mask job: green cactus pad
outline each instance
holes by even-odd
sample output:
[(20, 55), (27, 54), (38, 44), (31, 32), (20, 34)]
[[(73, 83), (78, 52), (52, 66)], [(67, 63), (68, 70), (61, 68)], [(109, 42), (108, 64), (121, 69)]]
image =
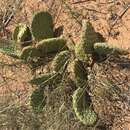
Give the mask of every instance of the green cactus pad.
[(52, 69), (56, 72), (58, 72), (60, 69), (61, 71), (61, 69), (69, 58), (70, 58), (70, 52), (68, 51), (63, 51), (59, 53), (57, 54), (59, 55), (56, 55), (52, 62)]
[(41, 11), (41, 12), (36, 13), (33, 18), (31, 26), (32, 32), (33, 35), (35, 39), (39, 41), (45, 39), (54, 37), (53, 36), (53, 20), (51, 15), (47, 12), (45, 12)]
[(84, 44), (84, 48), (86, 53), (88, 54), (92, 54), (94, 49), (93, 47), (95, 42), (97, 41), (97, 35), (91, 23), (85, 20), (83, 20), (82, 23), (82, 27), (81, 40), (81, 44)]
[(123, 49), (111, 46), (109, 44), (105, 43), (95, 43), (94, 46), (94, 50), (97, 54), (102, 55), (112, 54), (115, 55), (124, 55), (129, 54), (128, 51)]
[(88, 63), (91, 62), (93, 51), (94, 53), (94, 44), (97, 40), (98, 35), (95, 31), (91, 23), (84, 20), (82, 22), (82, 26), (81, 39), (80, 43), (77, 43), (75, 47), (75, 51), (76, 57), (80, 60), (84, 62), (87, 61)]
[(33, 85), (40, 85), (44, 82), (46, 82), (47, 85), (50, 80), (49, 79), (54, 75), (51, 73), (48, 74), (44, 74), (37, 77), (33, 77), (29, 82), (30, 83)]
[(117, 55), (128, 55), (129, 53), (129, 51), (121, 48), (115, 47), (113, 47), (114, 51), (114, 54)]
[(24, 47), (30, 45), (32, 42), (31, 43), (32, 39), (32, 35), (30, 30), (28, 26), (24, 24), (22, 24), (18, 25), (15, 29), (13, 35), (13, 40), (14, 38), (15, 42), (20, 43), (22, 47)]
[(59, 84), (61, 81), (61, 76), (56, 73), (50, 73), (46, 74), (43, 74), (39, 76), (34, 77), (28, 82), (32, 84), (33, 85), (37, 85), (41, 87), (39, 88), (43, 88), (47, 85), (53, 85), (51, 84), (55, 85), (53, 84)]
[(114, 49), (107, 45), (109, 44), (106, 43), (95, 43), (94, 46), (94, 50), (97, 54), (101, 55), (105, 55), (110, 54), (113, 50)]
[(52, 38), (43, 40), (39, 42), (36, 46), (36, 47), (40, 52), (43, 56), (51, 53), (56, 53), (61, 51), (67, 49), (66, 42), (67, 41), (63, 38), (59, 37), (60, 38)]
[(84, 87), (85, 84), (86, 86), (86, 82), (88, 78), (88, 73), (84, 66), (82, 62), (76, 59), (74, 62), (74, 73), (77, 87)]
[(84, 125), (89, 126), (94, 126), (97, 121), (97, 117), (98, 119), (97, 115), (92, 108), (91, 104), (91, 100), (90, 97), (86, 91), (82, 88), (79, 88), (74, 92), (73, 97), (73, 108), (77, 117)]
[(20, 59), (27, 60), (30, 58), (36, 58), (40, 56), (40, 53), (36, 48), (31, 46), (28, 46), (24, 48), (23, 49), (20, 56), (22, 58)]
[(20, 53), (20, 49), (15, 46), (14, 42), (6, 40), (3, 39), (3, 41), (1, 38), (0, 43), (0, 52), (4, 54), (12, 57), (15, 58), (19, 59)]
[(75, 52), (76, 58), (82, 61), (89, 61), (89, 56), (88, 55), (85, 51), (85, 49), (84, 44), (80, 43), (77, 43), (75, 46)]
[(15, 27), (13, 34), (13, 36), (12, 36), (14, 41), (17, 41), (19, 39), (17, 38), (21, 27), (21, 25), (19, 25)]
[(38, 89), (34, 90), (31, 96), (30, 105), (31, 105), (33, 110), (36, 112), (40, 112), (44, 109), (43, 108), (46, 104), (44, 93), (42, 90)]

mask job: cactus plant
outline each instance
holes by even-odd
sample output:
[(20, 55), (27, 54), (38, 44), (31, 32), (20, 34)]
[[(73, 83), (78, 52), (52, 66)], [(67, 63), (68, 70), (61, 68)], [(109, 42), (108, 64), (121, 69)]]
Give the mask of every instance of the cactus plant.
[(117, 55), (128, 55), (129, 53), (129, 51), (128, 50), (116, 47), (113, 47), (114, 51), (114, 54)]
[(16, 27), (13, 34), (13, 40), (15, 40), (15, 42), (20, 43), (22, 47), (24, 47), (30, 45), (32, 42), (32, 36), (31, 32), (29, 28), (26, 24), (20, 24), (17, 26)]
[(36, 56), (36, 58), (40, 56), (41, 54), (40, 53), (35, 47), (31, 46), (28, 46), (24, 48), (23, 49), (20, 56), (21, 58), (22, 59), (26, 61), (30, 58), (35, 58)]
[(37, 13), (36, 13), (33, 18), (31, 26), (32, 32), (33, 35), (35, 39), (39, 41), (45, 39), (54, 37), (53, 36), (53, 23), (52, 16), (47, 12), (42, 11)]
[(33, 85), (40, 85), (45, 82), (47, 83), (45, 85), (49, 83), (47, 82), (51, 81), (49, 79), (54, 75), (51, 73), (47, 73), (49, 74), (45, 74), (35, 77), (34, 77), (28, 82), (31, 83)]
[(93, 47), (95, 42), (97, 41), (97, 35), (92, 25), (89, 21), (83, 20), (82, 22), (82, 26), (81, 39), (81, 43), (84, 44), (84, 48), (86, 53), (88, 54), (92, 54), (94, 49)]
[(88, 62), (92, 59), (90, 59), (88, 54), (86, 53), (84, 48), (85, 48), (84, 44), (80, 43), (77, 43), (75, 46), (75, 52), (76, 58), (84, 62), (84, 61), (88, 61)]
[(126, 50), (111, 46), (107, 43), (95, 43), (94, 46), (94, 50), (97, 54), (101, 56), (104, 55), (110, 54), (117, 55), (124, 55), (128, 54), (128, 51)]
[(69, 58), (70, 58), (70, 52), (68, 51), (63, 51), (61, 52), (57, 55), (55, 57), (52, 62), (52, 69), (56, 72), (58, 72), (60, 69), (61, 71), (61, 69)]
[(63, 50), (67, 49), (66, 42), (66, 40), (64, 38), (60, 37), (58, 38), (51, 38), (40, 41), (37, 45), (36, 43), (36, 47), (43, 56), (48, 54), (51, 53), (56, 53)]
[(12, 37), (14, 41), (17, 41), (19, 39), (17, 37), (19, 33), (21, 25), (19, 25), (15, 27)]
[(74, 73), (77, 87), (84, 87), (85, 84), (86, 86), (86, 82), (88, 78), (88, 73), (84, 66), (82, 62), (77, 59), (74, 61)]
[(99, 40), (98, 37), (98, 35), (95, 31), (91, 23), (88, 21), (83, 20), (82, 22), (82, 26), (81, 39), (80, 43), (76, 44), (75, 49), (75, 54), (78, 59), (84, 62), (88, 61), (86, 62), (90, 63), (92, 59), (92, 55), (94, 51), (94, 43)]
[(43, 108), (46, 104), (44, 93), (41, 89), (37, 88), (39, 89), (35, 89), (32, 94), (31, 96), (30, 105), (31, 105), (33, 110), (36, 112), (41, 112)]
[(97, 121), (97, 115), (92, 108), (91, 104), (91, 100), (90, 97), (86, 91), (82, 88), (79, 88), (74, 92), (73, 97), (73, 108), (76, 115), (79, 120), (85, 125), (90, 126), (94, 126)]
[(94, 46), (94, 51), (99, 55), (105, 55), (110, 54), (113, 50), (114, 49), (107, 45), (109, 44), (106, 43), (95, 43)]
[(48, 74), (43, 74), (39, 76), (34, 77), (28, 82), (32, 84), (32, 85), (36, 85), (40, 87), (41, 88), (43, 88), (47, 85), (53, 85), (51, 84), (55, 85), (53, 84), (59, 84), (61, 81), (61, 75), (59, 75), (56, 73), (46, 73)]

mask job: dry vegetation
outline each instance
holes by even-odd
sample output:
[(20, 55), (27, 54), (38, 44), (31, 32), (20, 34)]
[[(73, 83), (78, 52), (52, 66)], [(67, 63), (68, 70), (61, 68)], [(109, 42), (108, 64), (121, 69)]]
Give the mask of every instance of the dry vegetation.
[[(31, 76), (31, 72), (29, 68), (18, 60), (18, 61), (4, 55), (0, 54), (0, 130), (110, 130), (129, 130), (130, 114), (130, 61), (129, 56), (118, 59), (113, 59), (111, 58), (102, 65), (104, 66), (96, 66), (93, 73), (98, 73), (100, 78), (102, 79), (107, 77), (115, 84), (120, 86), (121, 90), (122, 101), (117, 102), (117, 105), (114, 101), (112, 102), (107, 102), (104, 99), (104, 106), (100, 106), (100, 103), (95, 102), (96, 110), (100, 112), (103, 121), (108, 122), (108, 127), (106, 128), (89, 128), (83, 125), (76, 119), (73, 111), (71, 103), (71, 99), (72, 93), (75, 88), (74, 84), (68, 81), (63, 83), (63, 85), (58, 87), (55, 91), (51, 92), (49, 90), (45, 90), (48, 97), (47, 105), (44, 110), (45, 112), (40, 115), (33, 113), (29, 105), (29, 97), (33, 88), (28, 82)], [(130, 47), (130, 4), (129, 0), (115, 0), (111, 1), (105, 0), (65, 0), (22, 0), (4, 0), (0, 2), (0, 38), (11, 40), (11, 33), (14, 28), (18, 23), (22, 22), (30, 24), (32, 14), (37, 11), (42, 10), (48, 10), (52, 15), (54, 19), (55, 28), (62, 26), (64, 29), (63, 35), (68, 38), (71, 42), (75, 43), (79, 41), (81, 28), (81, 23), (82, 19), (90, 19), (94, 26), (97, 31), (101, 32), (110, 44), (124, 48), (129, 49)], [(93, 86), (101, 83), (101, 80), (95, 79), (98, 82), (90, 81)], [(113, 116), (113, 114), (117, 116), (116, 120), (110, 119), (113, 122), (109, 122), (109, 118)], [(116, 104), (114, 108), (110, 108), (112, 104)], [(103, 107), (105, 111), (100, 111), (100, 107)], [(124, 100), (127, 102), (124, 105)], [(112, 62), (110, 65), (110, 60)]]

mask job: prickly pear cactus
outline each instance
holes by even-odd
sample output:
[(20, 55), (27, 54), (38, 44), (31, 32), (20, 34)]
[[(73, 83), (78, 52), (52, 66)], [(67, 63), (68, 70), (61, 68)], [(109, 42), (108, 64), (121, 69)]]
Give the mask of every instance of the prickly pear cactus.
[(37, 13), (36, 13), (33, 18), (32, 20), (31, 29), (32, 29), (32, 33), (35, 39), (39, 41), (45, 39), (54, 37), (53, 36), (53, 20), (51, 15), (47, 12), (42, 11)]
[[(28, 82), (31, 83), (33, 85), (42, 85), (44, 82), (44, 85), (47, 85), (50, 81), (50, 80), (53, 75), (52, 73), (47, 73), (49, 74), (45, 74), (35, 77), (34, 77)], [(45, 84), (45, 82), (46, 82), (46, 83)]]
[(81, 39), (81, 43), (84, 44), (84, 48), (86, 53), (88, 54), (92, 54), (94, 49), (93, 47), (95, 42), (97, 41), (97, 35), (92, 25), (89, 21), (83, 20), (82, 23), (82, 28)]
[(88, 77), (88, 73), (84, 66), (82, 62), (77, 59), (74, 61), (74, 73), (76, 82), (76, 86), (79, 87), (85, 87), (87, 82)]
[(94, 126), (97, 121), (97, 116), (93, 109), (92, 109), (90, 96), (88, 94), (83, 88), (79, 88), (74, 92), (73, 97), (73, 108), (75, 113), (77, 117), (81, 122), (87, 126)]
[(17, 37), (19, 33), (21, 25), (19, 25), (15, 27), (12, 38), (13, 38), (14, 41), (17, 41), (19, 39)]
[(76, 44), (75, 49), (75, 54), (78, 59), (84, 62), (86, 62), (87, 60), (88, 64), (91, 64), (92, 59), (92, 55), (94, 51), (94, 43), (98, 40), (97, 36), (98, 38), (97, 34), (94, 29), (91, 23), (88, 21), (83, 20), (82, 23), (82, 27), (81, 38), (80, 43)]
[(43, 108), (46, 104), (44, 93), (41, 89), (35, 89), (32, 94), (31, 97), (30, 104), (32, 107), (32, 109), (36, 112), (40, 112), (44, 109)]
[(36, 47), (40, 52), (43, 56), (51, 53), (56, 53), (63, 50), (67, 49), (66, 42), (66, 40), (64, 38), (60, 37), (58, 38), (51, 38), (40, 41), (37, 45), (36, 43)]
[(52, 62), (52, 69), (56, 72), (60, 71), (64, 65), (71, 56), (70, 52), (68, 51), (63, 51), (61, 52), (57, 55), (55, 57)]
[(22, 59), (26, 61), (30, 59), (28, 58), (38, 58), (40, 56), (40, 52), (34, 47), (32, 46), (28, 46), (24, 48), (23, 49), (20, 56), (21, 58)]
[(61, 81), (62, 76), (57, 74), (58, 73), (46, 73), (48, 74), (43, 74), (32, 78), (29, 82), (30, 84), (39, 86), (42, 90), (43, 89), (48, 85), (52, 85), (50, 86), (55, 85), (56, 85), (60, 83)]
[(111, 46), (107, 43), (95, 43), (94, 46), (94, 51), (100, 56), (105, 55), (109, 55), (107, 54), (112, 55), (124, 55), (129, 54), (128, 51), (123, 49)]
[(84, 62), (85, 61), (90, 61), (91, 60), (88, 55), (85, 51), (85, 49), (83, 48), (85, 48), (84, 44), (80, 43), (77, 43), (75, 46), (75, 52), (76, 58)]
[(121, 48), (115, 47), (113, 47), (114, 53), (116, 55), (128, 55), (129, 53), (129, 51)]
[(97, 54), (102, 55), (106, 55), (112, 53), (113, 48), (110, 48), (110, 45), (109, 47), (107, 43), (95, 43), (94, 46), (94, 50)]
[(32, 42), (32, 35), (30, 30), (28, 26), (24, 24), (22, 24), (18, 25), (15, 29), (13, 34), (13, 38), (16, 42), (21, 44), (22, 48), (23, 47), (30, 45)]

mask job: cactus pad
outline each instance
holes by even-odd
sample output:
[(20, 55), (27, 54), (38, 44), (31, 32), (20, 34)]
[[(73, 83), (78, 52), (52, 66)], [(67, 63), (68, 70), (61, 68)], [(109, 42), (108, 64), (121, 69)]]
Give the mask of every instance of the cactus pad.
[(55, 72), (58, 72), (60, 69), (61, 71), (61, 69), (69, 58), (70, 58), (70, 52), (68, 51), (63, 51), (61, 52), (57, 55), (56, 56), (53, 60), (52, 63), (52, 67)]
[(46, 105), (44, 93), (42, 90), (38, 89), (34, 90), (31, 96), (31, 98), (30, 105), (31, 105), (33, 110), (36, 112), (41, 112), (44, 106)]
[(22, 58), (20, 59), (27, 60), (30, 58), (39, 57), (40, 56), (40, 52), (34, 47), (30, 46), (28, 46), (24, 48), (23, 49), (20, 56)]
[(63, 50), (67, 49), (66, 42), (67, 41), (63, 38), (59, 37), (60, 38), (51, 38), (40, 41), (36, 46), (36, 47), (40, 52), (43, 56), (48, 54), (51, 53), (56, 53)]
[(94, 44), (97, 40), (97, 35), (91, 23), (87, 21), (83, 20), (82, 23), (82, 28), (81, 39), (81, 43), (84, 44), (84, 48), (86, 53), (88, 54), (92, 54), (93, 52), (93, 48)]
[(35, 39), (39, 41), (45, 39), (54, 37), (53, 36), (53, 22), (52, 17), (48, 12), (44, 12), (42, 11), (37, 13), (36, 13), (33, 18), (31, 27), (32, 29), (32, 33)]
[(31, 44), (32, 36), (31, 32), (28, 26), (24, 24), (22, 24), (18, 25), (15, 29), (13, 34), (13, 38), (16, 42), (21, 43), (22, 48), (23, 47), (27, 46)]
[(43, 88), (47, 85), (57, 84), (61, 82), (61, 76), (55, 73), (46, 73), (48, 74), (43, 74), (39, 76), (34, 77), (28, 82), (31, 83), (33, 85), (37, 85), (41, 88)]
[(82, 62), (76, 59), (74, 62), (74, 73), (77, 87), (84, 87), (85, 84), (86, 86), (86, 82), (88, 78), (88, 73), (84, 66)]
[(75, 52), (76, 58), (82, 61), (89, 61), (89, 56), (88, 55), (85, 51), (85, 49), (84, 44), (80, 43), (77, 43), (75, 46)]
[(94, 51), (94, 44), (97, 40), (98, 39), (97, 36), (98, 38), (97, 34), (94, 29), (91, 23), (84, 20), (82, 22), (82, 26), (81, 39), (80, 43), (76, 44), (75, 49), (75, 53), (77, 58), (82, 61), (84, 62), (85, 61), (89, 62), (87, 63), (91, 62), (92, 58), (92, 55)]
[(102, 55), (112, 54), (115, 55), (124, 55), (128, 54), (128, 51), (120, 48), (110, 46), (109, 44), (105, 43), (95, 43), (94, 46), (94, 50), (97, 54), (101, 56)]
[(32, 80), (29, 81), (29, 83), (31, 83), (33, 85), (40, 85), (45, 82), (46, 82), (46, 85), (50, 80), (49, 79), (54, 75), (50, 73), (48, 74), (44, 74), (37, 77), (33, 77)]
[(86, 91), (82, 88), (79, 88), (74, 92), (73, 97), (73, 108), (78, 119), (85, 125), (90, 126), (94, 126), (97, 121), (97, 115), (92, 108), (91, 104), (91, 100), (90, 97)]
[(128, 55), (129, 53), (129, 51), (121, 48), (113, 47), (114, 51), (114, 54), (117, 55)]
[(110, 49), (110, 45), (109, 47), (107, 43), (95, 43), (94, 46), (94, 50), (97, 54), (102, 55), (106, 55), (111, 53), (113, 49), (111, 47)]
[(20, 30), (21, 25), (17, 25), (19, 26), (16, 26), (14, 32), (13, 31), (13, 36), (12, 36), (14, 41), (17, 41), (19, 39), (17, 38)]

